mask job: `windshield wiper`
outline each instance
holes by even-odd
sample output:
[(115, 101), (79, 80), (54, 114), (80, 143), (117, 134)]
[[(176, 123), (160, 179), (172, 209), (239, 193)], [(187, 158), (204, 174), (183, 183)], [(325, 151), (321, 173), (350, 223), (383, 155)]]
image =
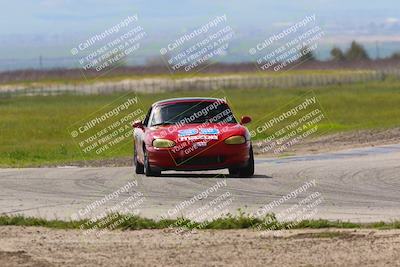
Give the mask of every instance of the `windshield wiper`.
[(157, 124), (153, 124), (150, 126), (154, 126), (167, 125), (171, 125), (176, 123), (169, 121), (164, 121), (166, 122), (155, 123)]

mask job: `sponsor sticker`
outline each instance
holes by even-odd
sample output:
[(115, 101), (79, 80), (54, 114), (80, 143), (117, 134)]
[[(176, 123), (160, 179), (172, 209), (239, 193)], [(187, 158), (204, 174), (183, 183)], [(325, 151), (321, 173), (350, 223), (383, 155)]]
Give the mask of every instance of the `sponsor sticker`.
[(204, 140), (218, 140), (218, 135), (198, 135), (194, 136), (184, 136), (179, 138), (179, 141), (187, 141)]
[(214, 135), (219, 134), (219, 130), (214, 128), (201, 128), (200, 131), (201, 134), (210, 135)]
[(196, 129), (186, 129), (184, 130), (180, 130), (178, 131), (178, 135), (181, 137), (194, 135), (198, 134), (198, 130)]

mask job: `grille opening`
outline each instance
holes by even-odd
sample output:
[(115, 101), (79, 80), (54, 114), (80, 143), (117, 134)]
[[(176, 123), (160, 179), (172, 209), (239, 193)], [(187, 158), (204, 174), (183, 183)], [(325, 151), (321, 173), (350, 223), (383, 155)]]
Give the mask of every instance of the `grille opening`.
[(214, 164), (223, 163), (224, 161), (224, 157), (220, 156), (206, 157), (203, 157), (195, 156), (191, 158), (180, 158), (175, 161), (179, 164), (186, 165), (203, 165)]

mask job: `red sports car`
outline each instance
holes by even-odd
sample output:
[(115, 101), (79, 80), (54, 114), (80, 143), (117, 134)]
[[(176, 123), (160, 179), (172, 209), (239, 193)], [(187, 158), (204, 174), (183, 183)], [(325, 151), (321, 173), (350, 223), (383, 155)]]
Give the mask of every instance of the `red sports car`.
[(136, 173), (148, 176), (159, 176), (165, 170), (195, 171), (202, 170), (212, 170), (228, 168), (230, 175), (242, 177), (251, 177), (254, 173), (254, 160), (249, 131), (243, 125), (250, 122), (251, 118), (247, 116), (242, 117), (239, 124), (235, 118), (225, 99), (213, 98), (175, 98), (157, 102), (152, 105), (143, 121), (137, 121), (133, 122), (134, 132), (134, 161)]

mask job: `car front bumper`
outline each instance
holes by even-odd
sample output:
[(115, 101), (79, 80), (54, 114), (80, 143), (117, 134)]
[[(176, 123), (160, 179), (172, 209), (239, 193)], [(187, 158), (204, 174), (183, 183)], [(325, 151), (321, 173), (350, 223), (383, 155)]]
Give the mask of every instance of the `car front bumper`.
[(151, 168), (156, 168), (160, 170), (212, 170), (236, 167), (242, 167), (246, 165), (249, 159), (250, 141), (247, 141), (246, 143), (238, 145), (228, 145), (223, 142), (209, 144), (205, 147), (199, 147), (195, 148), (192, 146), (182, 149), (177, 150), (176, 148), (163, 148), (147, 147), (149, 161)]

